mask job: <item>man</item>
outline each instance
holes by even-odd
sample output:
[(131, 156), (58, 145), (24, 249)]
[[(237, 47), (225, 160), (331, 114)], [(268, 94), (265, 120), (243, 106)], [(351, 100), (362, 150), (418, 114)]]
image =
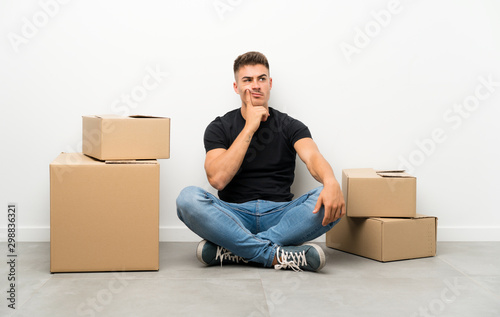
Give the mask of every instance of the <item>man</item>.
[[(268, 106), (272, 82), (266, 57), (258, 52), (248, 52), (238, 57), (234, 63), (234, 91), (239, 94), (242, 102), (241, 107), (211, 121), (205, 132), (204, 143), (206, 151), (205, 168), (209, 183), (218, 191), (218, 198), (198, 187), (188, 187), (182, 190), (177, 200), (178, 217), (194, 232), (205, 239), (198, 244), (197, 257), (204, 264), (211, 265), (234, 262), (250, 262), (278, 269), (318, 271), (325, 265), (325, 256), (321, 247), (306, 242), (318, 237), (333, 227), (345, 213), (345, 202), (339, 185), (330, 166), (320, 153), (307, 127), (299, 121)], [(324, 185), (294, 200), (289, 190), (294, 178), (296, 153), (300, 157), (313, 177)]]

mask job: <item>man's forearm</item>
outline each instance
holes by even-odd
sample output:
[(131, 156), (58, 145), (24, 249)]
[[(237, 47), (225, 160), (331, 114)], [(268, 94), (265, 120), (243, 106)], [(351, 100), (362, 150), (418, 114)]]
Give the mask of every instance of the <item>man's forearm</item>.
[(324, 206), (324, 216), (322, 221), (322, 225), (325, 226), (335, 221), (345, 215), (345, 203), (340, 186), (334, 175), (333, 170), (330, 165), (320, 153), (316, 153), (310, 161), (310, 170), (312, 175), (323, 184), (323, 189), (321, 192), (315, 207), (312, 213), (318, 213)]
[(235, 140), (231, 145), (228, 150), (218, 156), (209, 162), (206, 162), (205, 167), (209, 183), (218, 190), (222, 190), (234, 177), (241, 166), (251, 141), (253, 134), (253, 132), (249, 129), (244, 128)]
[(323, 156), (319, 152), (314, 155), (310, 162), (309, 166), (307, 166), (311, 174), (317, 181), (321, 183), (325, 186), (339, 185), (336, 179), (332, 168)]

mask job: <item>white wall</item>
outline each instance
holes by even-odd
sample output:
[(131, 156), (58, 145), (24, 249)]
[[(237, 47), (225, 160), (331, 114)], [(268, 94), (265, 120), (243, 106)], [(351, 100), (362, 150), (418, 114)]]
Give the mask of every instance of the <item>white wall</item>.
[[(49, 241), (49, 163), (62, 151), (81, 151), (81, 115), (112, 113), (168, 116), (172, 118), (171, 160), (161, 160), (161, 241), (198, 240), (176, 217), (175, 198), (184, 186), (195, 185), (208, 188), (203, 169), (204, 152), (202, 138), (205, 127), (214, 117), (239, 106), (239, 99), (232, 89), (232, 64), (237, 55), (253, 49), (265, 53), (270, 61), (274, 85), (270, 105), (300, 119), (308, 125), (324, 156), (331, 162), (338, 178), (342, 169), (359, 167), (398, 168), (405, 159), (412, 165), (407, 167), (418, 179), (418, 212), (439, 216), (439, 240), (500, 240), (500, 176), (498, 144), (499, 137), (500, 63), (500, 3), (494, 0), (402, 1), (259, 1), (226, 0), (166, 1), (96, 1), (10, 0), (0, 2), (0, 80), (1, 128), (0, 228), (1, 240), (6, 241), (7, 202), (18, 202), (20, 239), (24, 241)], [(300, 194), (318, 185), (299, 164), (294, 192)], [(133, 94), (142, 100), (133, 106), (120, 102), (121, 96)], [(150, 81), (149, 91), (142, 88), (144, 78), (159, 70), (158, 82)]]

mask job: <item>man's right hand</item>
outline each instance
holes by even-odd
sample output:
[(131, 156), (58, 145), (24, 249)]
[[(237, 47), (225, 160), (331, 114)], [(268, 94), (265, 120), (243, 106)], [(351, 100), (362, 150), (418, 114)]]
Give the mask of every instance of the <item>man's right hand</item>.
[(244, 112), (244, 116), (246, 121), (246, 125), (250, 130), (253, 134), (259, 127), (261, 122), (266, 121), (269, 116), (269, 112), (267, 108), (263, 106), (255, 106), (253, 105), (251, 93), (249, 89), (246, 89), (244, 93), (244, 102), (245, 106), (243, 110)]

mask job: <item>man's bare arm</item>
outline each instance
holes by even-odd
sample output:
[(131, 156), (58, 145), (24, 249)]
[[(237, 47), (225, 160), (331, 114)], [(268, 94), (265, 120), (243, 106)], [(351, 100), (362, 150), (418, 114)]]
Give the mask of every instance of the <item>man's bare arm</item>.
[(237, 172), (241, 165), (251, 140), (253, 133), (244, 129), (232, 144), (228, 150), (220, 148), (211, 150), (206, 154), (205, 165), (206, 174), (209, 182), (215, 189), (220, 190), (224, 189), (226, 185), (230, 182)]
[(324, 206), (325, 213), (324, 218), (322, 223), (324, 226), (336, 220), (345, 215), (345, 201), (338, 182), (330, 165), (321, 154), (315, 142), (310, 138), (304, 138), (296, 142), (294, 146), (300, 158), (306, 165), (310, 173), (315, 179), (323, 184), (323, 189), (319, 197), (313, 212), (316, 213), (320, 210), (321, 206)]

